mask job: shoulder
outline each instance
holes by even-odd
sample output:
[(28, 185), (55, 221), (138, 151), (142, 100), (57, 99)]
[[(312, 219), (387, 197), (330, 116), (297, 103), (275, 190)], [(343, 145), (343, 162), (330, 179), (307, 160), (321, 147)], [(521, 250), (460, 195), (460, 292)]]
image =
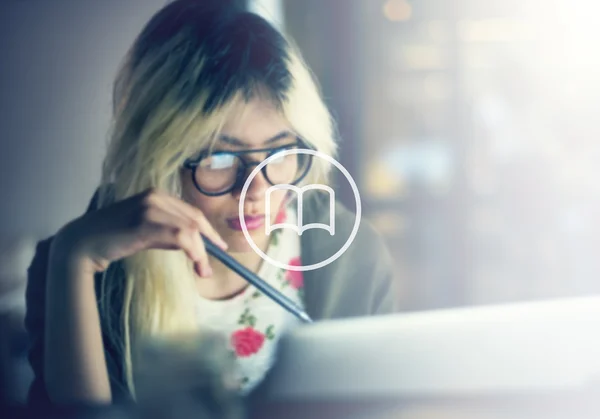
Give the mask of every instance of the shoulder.
[[(36, 245), (34, 256), (28, 268), (27, 275), (28, 279), (26, 293), (27, 310), (26, 319), (26, 326), (33, 326), (33, 321), (43, 316), (44, 310), (46, 279), (47, 274), (51, 248), (56, 235), (52, 235), (39, 241)], [(94, 210), (98, 206), (99, 189), (96, 189), (87, 206), (86, 213)]]
[(334, 227), (333, 234), (324, 230), (312, 230), (312, 245), (319, 247), (327, 247), (336, 252), (345, 245), (348, 245), (344, 255), (360, 254), (364, 257), (369, 255), (377, 259), (388, 256), (388, 249), (382, 236), (363, 216), (358, 217), (355, 211), (350, 210), (337, 200), (330, 203), (328, 194), (318, 191), (311, 191), (315, 193), (308, 193), (303, 203), (304, 225), (315, 223), (327, 225), (331, 225), (331, 213), (334, 217)]
[[(50, 402), (44, 380), (44, 364), (46, 309), (46, 278), (49, 266), (49, 257), (54, 236), (38, 242), (35, 255), (28, 269), (28, 279), (26, 291), (26, 311), (24, 323), (28, 336), (29, 341), (28, 360), (33, 374), (33, 378), (27, 396), (27, 403), (31, 405), (46, 405)], [(101, 318), (105, 358), (111, 384), (114, 400), (119, 403), (128, 401), (128, 392), (124, 382), (120, 378), (122, 374), (122, 367), (118, 351), (105, 333), (105, 319)], [(97, 274), (95, 278), (96, 293), (98, 294), (103, 274)], [(117, 330), (114, 324), (111, 330)]]
[[(312, 299), (306, 303), (313, 306), (313, 313), (323, 318), (374, 314), (392, 311), (397, 295), (393, 278), (393, 267), (392, 258), (384, 239), (367, 220), (359, 219), (356, 214), (336, 201), (333, 208), (335, 226), (334, 234), (324, 229), (314, 228), (305, 231), (302, 236), (302, 255), (303, 265), (314, 265), (328, 260), (330, 261), (306, 272), (307, 298)], [(304, 224), (316, 223), (329, 225), (331, 221), (331, 207), (326, 194), (317, 193), (307, 196), (303, 206)]]
[(52, 236), (37, 242), (35, 252), (33, 258), (28, 268), (27, 273), (26, 301), (27, 307), (25, 324), (28, 329), (34, 329), (44, 314), (45, 307), (46, 281), (51, 246), (55, 236)]
[(34, 379), (30, 387), (28, 397), (28, 402), (33, 403), (46, 403), (48, 400), (43, 381), (44, 337), (44, 332), (46, 297), (46, 276), (51, 244), (53, 238), (51, 237), (37, 243), (35, 253), (27, 272), (26, 301), (26, 310), (24, 324), (28, 335), (29, 345), (28, 360), (34, 375)]

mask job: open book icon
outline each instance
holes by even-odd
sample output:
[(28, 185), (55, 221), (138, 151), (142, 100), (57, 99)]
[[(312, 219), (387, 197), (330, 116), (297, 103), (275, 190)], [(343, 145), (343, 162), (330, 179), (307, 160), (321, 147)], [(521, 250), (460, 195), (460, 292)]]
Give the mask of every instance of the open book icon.
[[(333, 189), (327, 185), (315, 184), (307, 185), (300, 188), (294, 185), (286, 184), (281, 184), (272, 186), (268, 188), (265, 194), (266, 215), (265, 219), (265, 234), (269, 235), (273, 230), (287, 228), (294, 230), (298, 235), (302, 235), (304, 231), (315, 228), (327, 230), (333, 236), (335, 233), (335, 193)], [(285, 223), (279, 223), (271, 225), (270, 208), (270, 201), (271, 193), (276, 190), (289, 190), (294, 191), (297, 195), (297, 224)], [(303, 225), (303, 193), (313, 189), (327, 191), (329, 198), (330, 221), (329, 225), (322, 223), (314, 223)]]

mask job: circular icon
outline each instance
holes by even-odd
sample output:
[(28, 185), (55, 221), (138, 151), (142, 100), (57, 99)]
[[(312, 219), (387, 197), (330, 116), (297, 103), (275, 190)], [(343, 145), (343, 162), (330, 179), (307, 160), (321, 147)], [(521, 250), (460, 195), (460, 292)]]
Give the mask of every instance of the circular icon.
[[(361, 203), (358, 189), (351, 175), (338, 161), (323, 153), (309, 149), (291, 149), (281, 151), (267, 158), (254, 168), (244, 183), (241, 193), (239, 207), (239, 216), (243, 234), (250, 245), (257, 254), (264, 260), (275, 266), (286, 270), (297, 271), (306, 271), (318, 269), (331, 263), (341, 256), (349, 247), (357, 234), (361, 218)], [(248, 232), (244, 217), (244, 203), (247, 191), (253, 179), (262, 169), (266, 165), (271, 161), (291, 154), (308, 154), (323, 158), (338, 168), (344, 175), (348, 181), (354, 193), (356, 204), (356, 216), (354, 225), (350, 236), (340, 250), (326, 260), (311, 265), (303, 266), (294, 266), (279, 262), (270, 257), (261, 250), (254, 242)]]

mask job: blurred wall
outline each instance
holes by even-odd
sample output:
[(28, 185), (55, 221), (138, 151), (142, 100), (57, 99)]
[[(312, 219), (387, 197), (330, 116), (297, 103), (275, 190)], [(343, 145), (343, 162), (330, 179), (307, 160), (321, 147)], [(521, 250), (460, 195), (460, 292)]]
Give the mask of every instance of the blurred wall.
[(124, 54), (150, 16), (164, 4), (167, 0), (29, 0), (25, 1), (5, 0), (0, 3), (0, 121), (2, 144), (0, 151), (0, 237), (23, 235), (39, 237), (51, 234), (71, 219), (81, 214), (99, 181), (110, 118), (111, 83)]
[(600, 108), (600, 73), (598, 3), (585, 0), (547, 2), (540, 0), (285, 0), (286, 29), (294, 36), (322, 85), (325, 97), (339, 123), (341, 142), (341, 160), (359, 184), (364, 216), (383, 234), (393, 253), (403, 309), (429, 309), (600, 293), (600, 260), (595, 255), (600, 239), (599, 211), (600, 207), (600, 129), (595, 116)]

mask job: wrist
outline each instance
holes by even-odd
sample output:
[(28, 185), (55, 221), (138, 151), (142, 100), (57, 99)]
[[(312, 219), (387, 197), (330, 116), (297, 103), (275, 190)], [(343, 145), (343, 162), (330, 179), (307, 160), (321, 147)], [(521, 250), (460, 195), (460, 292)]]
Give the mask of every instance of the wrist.
[(55, 236), (52, 243), (50, 253), (50, 264), (53, 266), (59, 266), (63, 269), (67, 269), (69, 272), (86, 275), (94, 275), (105, 270), (105, 266), (98, 262), (88, 255), (84, 238), (79, 233), (79, 229), (74, 221), (62, 228)]

